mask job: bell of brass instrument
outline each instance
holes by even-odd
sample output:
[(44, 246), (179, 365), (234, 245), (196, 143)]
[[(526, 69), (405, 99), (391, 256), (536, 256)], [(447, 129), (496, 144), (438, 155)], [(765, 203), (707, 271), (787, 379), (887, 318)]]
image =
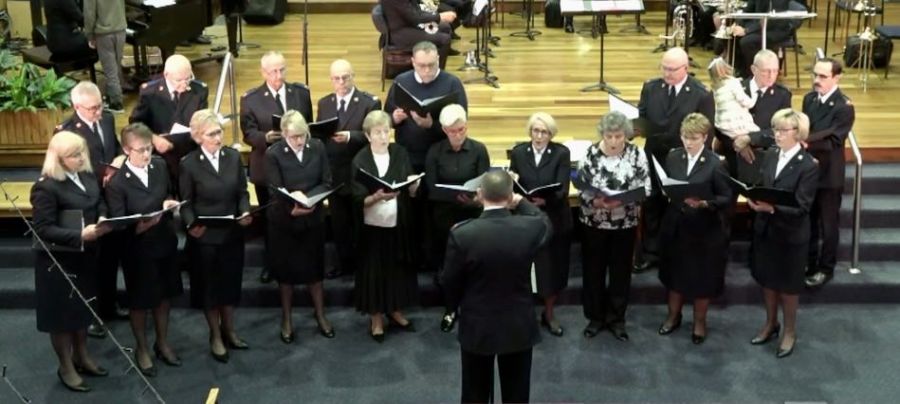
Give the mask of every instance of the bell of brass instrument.
[(674, 46), (684, 46), (693, 33), (693, 9), (689, 1), (681, 1), (675, 8), (673, 12), (671, 35), (660, 35), (660, 39), (673, 40)]
[[(438, 4), (438, 0), (421, 0), (420, 4), (420, 8), (424, 11), (433, 14), (437, 14)], [(417, 25), (419, 28), (430, 34), (434, 34), (438, 32), (439, 24), (435, 22), (430, 22)]]

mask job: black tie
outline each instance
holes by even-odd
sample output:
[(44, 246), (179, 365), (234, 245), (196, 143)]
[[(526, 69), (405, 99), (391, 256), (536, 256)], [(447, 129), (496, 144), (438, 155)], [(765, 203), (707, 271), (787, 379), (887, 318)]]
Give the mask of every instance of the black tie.
[(92, 129), (95, 134), (99, 137), (101, 144), (105, 146), (105, 143), (102, 134), (100, 133), (98, 124), (95, 120), (92, 125)]
[(178, 92), (174, 92), (173, 95), (173, 99), (176, 105), (179, 103), (180, 99), (180, 93)]
[(763, 97), (764, 92), (760, 89), (758, 89), (757, 92), (757, 98), (760, 99)]
[(676, 91), (675, 86), (671, 85), (669, 87), (668, 97), (669, 105), (670, 107), (674, 105), (674, 103), (676, 96)]
[(339, 105), (337, 113), (339, 117), (340, 116), (344, 114), (346, 106), (346, 101), (345, 99), (341, 99)]
[(275, 101), (277, 110), (280, 115), (283, 115), (285, 111), (282, 103), (280, 97), (279, 93), (275, 93), (274, 96)]

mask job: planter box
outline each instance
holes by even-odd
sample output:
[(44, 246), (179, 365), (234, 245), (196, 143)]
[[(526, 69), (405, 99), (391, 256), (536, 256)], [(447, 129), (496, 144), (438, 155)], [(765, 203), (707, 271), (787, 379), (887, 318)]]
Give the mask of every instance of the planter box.
[(14, 112), (8, 111), (0, 111), (0, 150), (35, 149), (46, 149), (50, 139), (54, 132), (55, 126), (63, 121), (69, 113), (63, 110), (38, 110), (37, 112), (25, 111)]

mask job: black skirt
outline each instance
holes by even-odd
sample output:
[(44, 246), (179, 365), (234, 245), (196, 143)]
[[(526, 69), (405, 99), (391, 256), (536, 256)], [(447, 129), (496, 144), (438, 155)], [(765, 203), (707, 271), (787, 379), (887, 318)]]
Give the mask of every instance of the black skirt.
[(369, 314), (378, 312), (389, 313), (403, 309), (417, 303), (418, 299), (417, 275), (411, 264), (409, 243), (405, 241), (405, 230), (398, 227), (386, 228), (363, 225), (361, 230), (359, 250), (361, 259), (360, 266), (355, 278), (355, 305), (358, 311)]
[(300, 230), (288, 231), (270, 222), (267, 227), (269, 235), (267, 257), (267, 264), (273, 278), (280, 284), (308, 284), (321, 281), (324, 277), (324, 264), (325, 226), (323, 221)]
[[(73, 293), (70, 284), (58, 269), (54, 268), (48, 270), (53, 264), (47, 253), (39, 251), (35, 253), (35, 265), (36, 323), (38, 331), (56, 333), (71, 332), (85, 329), (91, 324), (93, 317), (85, 304)], [(86, 299), (90, 299), (96, 294), (95, 283), (97, 264), (97, 250), (89, 247), (82, 253), (54, 252), (54, 255), (67, 273), (75, 276), (70, 278)]]
[(552, 223), (553, 234), (547, 245), (539, 252), (535, 259), (535, 271), (537, 290), (537, 294), (543, 298), (554, 296), (567, 287), (568, 282), (571, 251), (571, 236), (572, 222), (571, 211), (567, 203), (545, 210)]
[(160, 258), (149, 256), (134, 255), (130, 254), (123, 259), (123, 271), (127, 295), (128, 308), (135, 310), (146, 310), (158, 307), (163, 300), (168, 300), (183, 294), (183, 286), (180, 272), (177, 267), (174, 255)]
[(188, 235), (188, 248), (191, 266), (190, 275), (191, 302), (194, 307), (206, 309), (227, 305), (232, 307), (240, 302), (242, 278), (244, 263), (244, 244), (242, 231), (236, 230), (222, 244), (202, 244)]
[(711, 225), (704, 229), (693, 228), (683, 232), (680, 226), (673, 231), (670, 237), (664, 237), (659, 272), (659, 279), (667, 289), (680, 293), (687, 299), (702, 298), (713, 298), (719, 296), (723, 292), (727, 262), (728, 241), (718, 221), (710, 221)]
[(805, 270), (807, 263), (807, 253), (808, 245), (804, 243), (789, 243), (782, 240), (773, 240), (762, 235), (754, 235), (751, 254), (751, 274), (758, 284), (764, 288), (771, 289), (781, 293), (790, 294), (799, 294), (804, 291)]

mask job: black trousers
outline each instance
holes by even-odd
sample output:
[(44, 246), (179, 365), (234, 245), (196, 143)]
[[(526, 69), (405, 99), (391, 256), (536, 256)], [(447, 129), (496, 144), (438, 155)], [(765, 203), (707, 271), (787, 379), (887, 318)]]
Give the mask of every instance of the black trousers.
[(587, 319), (611, 325), (624, 325), (630, 289), (632, 264), (635, 240), (635, 228), (612, 230), (598, 229), (582, 225), (584, 238), (582, 243), (583, 273), (582, 306), (584, 314)]
[(353, 196), (334, 193), (329, 198), (329, 208), (331, 229), (337, 254), (337, 262), (340, 268), (343, 273), (353, 273), (356, 265), (355, 252), (352, 241), (354, 233), (353, 206)]
[[(269, 251), (269, 238), (267, 228), (267, 216), (264, 211), (263, 213), (256, 215), (253, 220), (257, 225), (262, 234), (264, 245), (264, 250), (267, 255)], [(254, 188), (257, 196), (258, 206), (262, 206), (267, 204), (270, 202), (271, 198), (270, 192), (268, 186), (263, 184), (254, 184)], [(265, 269), (265, 262), (264, 265), (264, 271)]]
[(105, 235), (100, 238), (100, 251), (99, 253), (96, 283), (97, 287), (97, 304), (96, 308), (100, 316), (104, 318), (111, 318), (115, 316), (117, 299), (117, 281), (121, 258), (124, 248), (124, 237), (122, 237), (121, 232), (112, 232)]
[(529, 403), (530, 391), (530, 377), (532, 357), (532, 348), (513, 353), (494, 355), (481, 355), (461, 350), (462, 388), (461, 403), (486, 403), (490, 401), (501, 402), (500, 400), (492, 400), (494, 365), (495, 358), (498, 365), (501, 389), (502, 402), (509, 403)]
[[(837, 252), (839, 244), (839, 212), (842, 199), (842, 189), (822, 189), (817, 190), (815, 199), (810, 212), (810, 220), (811, 226), (807, 272), (808, 276), (820, 271), (828, 275), (833, 274), (837, 259)], [(821, 239), (821, 249), (819, 244)]]
[(641, 234), (638, 258), (639, 262), (648, 262), (655, 264), (659, 262), (660, 256), (659, 236), (662, 219), (665, 212), (667, 202), (658, 190), (654, 189), (654, 193), (646, 199), (642, 204), (641, 209), (640, 230)]

